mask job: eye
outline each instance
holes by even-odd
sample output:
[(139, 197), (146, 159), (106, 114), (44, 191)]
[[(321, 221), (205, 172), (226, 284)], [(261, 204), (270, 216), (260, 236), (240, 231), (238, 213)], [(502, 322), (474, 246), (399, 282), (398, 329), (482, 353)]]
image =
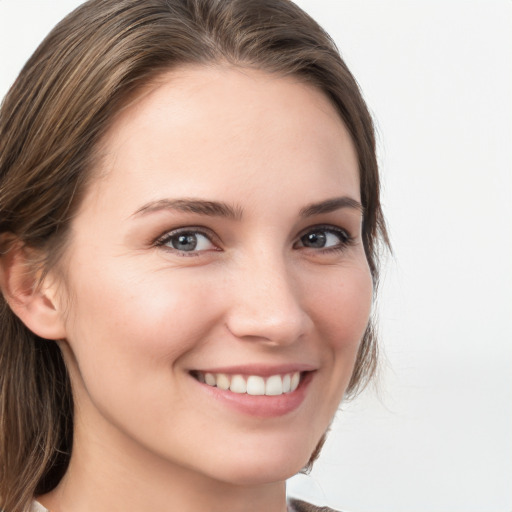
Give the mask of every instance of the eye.
[(212, 242), (208, 235), (196, 230), (189, 229), (185, 230), (174, 231), (165, 235), (161, 239), (156, 242), (156, 245), (177, 251), (190, 253), (213, 250), (218, 250), (217, 246)]
[(351, 236), (343, 229), (332, 227), (316, 227), (311, 229), (300, 237), (298, 243), (297, 242), (298, 247), (302, 247), (314, 249), (335, 250), (344, 248), (352, 242)]

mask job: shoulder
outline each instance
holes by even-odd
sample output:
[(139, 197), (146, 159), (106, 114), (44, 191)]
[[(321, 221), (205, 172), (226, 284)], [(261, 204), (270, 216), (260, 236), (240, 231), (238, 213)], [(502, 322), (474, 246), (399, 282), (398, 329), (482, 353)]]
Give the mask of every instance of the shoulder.
[(301, 500), (293, 499), (289, 499), (288, 504), (289, 502), (289, 512), (341, 512), (328, 507), (319, 507), (308, 503)]

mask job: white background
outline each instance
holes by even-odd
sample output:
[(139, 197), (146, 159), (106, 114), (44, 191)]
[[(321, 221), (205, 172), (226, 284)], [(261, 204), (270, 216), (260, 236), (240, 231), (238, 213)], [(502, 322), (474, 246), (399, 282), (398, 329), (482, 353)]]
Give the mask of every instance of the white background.
[[(343, 405), (323, 454), (311, 475), (292, 478), (288, 492), (312, 501), (355, 512), (512, 512), (512, 0), (298, 0), (298, 4), (315, 17), (331, 34), (362, 87), (378, 128), (380, 162), (383, 176), (383, 200), (395, 254), (387, 263), (379, 303), (383, 359), (378, 391), (370, 390), (351, 403)], [(65, 14), (81, 2), (73, 0), (0, 0), (0, 96), (4, 95), (22, 65), (51, 27)]]

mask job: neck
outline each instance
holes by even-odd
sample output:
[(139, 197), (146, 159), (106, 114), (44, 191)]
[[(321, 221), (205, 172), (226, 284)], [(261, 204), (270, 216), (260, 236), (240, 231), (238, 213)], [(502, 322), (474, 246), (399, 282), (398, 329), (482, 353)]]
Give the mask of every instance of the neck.
[(242, 510), (246, 512), (286, 512), (285, 482), (246, 484), (235, 484), (223, 481), (165, 460), (140, 448), (126, 440), (103, 442), (85, 435), (79, 424), (75, 424), (75, 436), (72, 456), (68, 470), (59, 485), (51, 492), (38, 498), (41, 504), (53, 512), (111, 512), (116, 509), (125, 512), (152, 512), (158, 510), (179, 510), (183, 512), (236, 512)]

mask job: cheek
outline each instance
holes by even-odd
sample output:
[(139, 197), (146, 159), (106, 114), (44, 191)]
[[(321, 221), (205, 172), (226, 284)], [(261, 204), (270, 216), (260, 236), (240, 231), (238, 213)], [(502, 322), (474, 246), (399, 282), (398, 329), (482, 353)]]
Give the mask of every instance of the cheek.
[(340, 269), (324, 279), (323, 286), (310, 286), (309, 302), (315, 322), (322, 339), (326, 341), (333, 352), (356, 352), (368, 323), (372, 305), (373, 288), (371, 275), (365, 263), (348, 268)]
[[(76, 300), (70, 310), (68, 346), (71, 352), (67, 361), (76, 398), (85, 416), (95, 418), (106, 418), (108, 422), (116, 425), (122, 430), (138, 435), (136, 430), (132, 431), (133, 412), (134, 404), (141, 417), (153, 417), (155, 429), (169, 430), (168, 420), (175, 417), (175, 411), (183, 408), (183, 401), (187, 394), (180, 363), (189, 353), (201, 346), (216, 320), (215, 304), (209, 300), (208, 287), (199, 282), (191, 282), (178, 272), (123, 272), (123, 276), (116, 275), (116, 271), (106, 268), (98, 272), (95, 280), (82, 280), (74, 283)], [(142, 427), (141, 433), (151, 427), (147, 426)]]
[(107, 379), (113, 368), (132, 378), (141, 377), (150, 365), (154, 369), (155, 365), (169, 368), (175, 360), (196, 346), (215, 320), (214, 304), (208, 300), (208, 290), (198, 282), (188, 280), (178, 272), (171, 276), (165, 272), (126, 271), (121, 274), (119, 269), (106, 269), (96, 274), (95, 280), (80, 280), (74, 284), (74, 296), (78, 298), (70, 309), (69, 325), (69, 343), (80, 365), (84, 378), (91, 372)]
[(315, 342), (321, 349), (321, 371), (318, 378), (322, 388), (321, 393), (322, 399), (321, 404), (315, 404), (311, 415), (316, 418), (316, 422), (311, 424), (313, 439), (317, 441), (331, 422), (342, 400), (353, 373), (359, 347), (368, 323), (372, 306), (373, 290), (371, 275), (365, 261), (360, 264), (333, 268), (331, 274), (321, 281), (317, 280), (317, 284), (309, 283), (307, 287), (310, 291), (308, 298), (308, 306), (316, 329)]

